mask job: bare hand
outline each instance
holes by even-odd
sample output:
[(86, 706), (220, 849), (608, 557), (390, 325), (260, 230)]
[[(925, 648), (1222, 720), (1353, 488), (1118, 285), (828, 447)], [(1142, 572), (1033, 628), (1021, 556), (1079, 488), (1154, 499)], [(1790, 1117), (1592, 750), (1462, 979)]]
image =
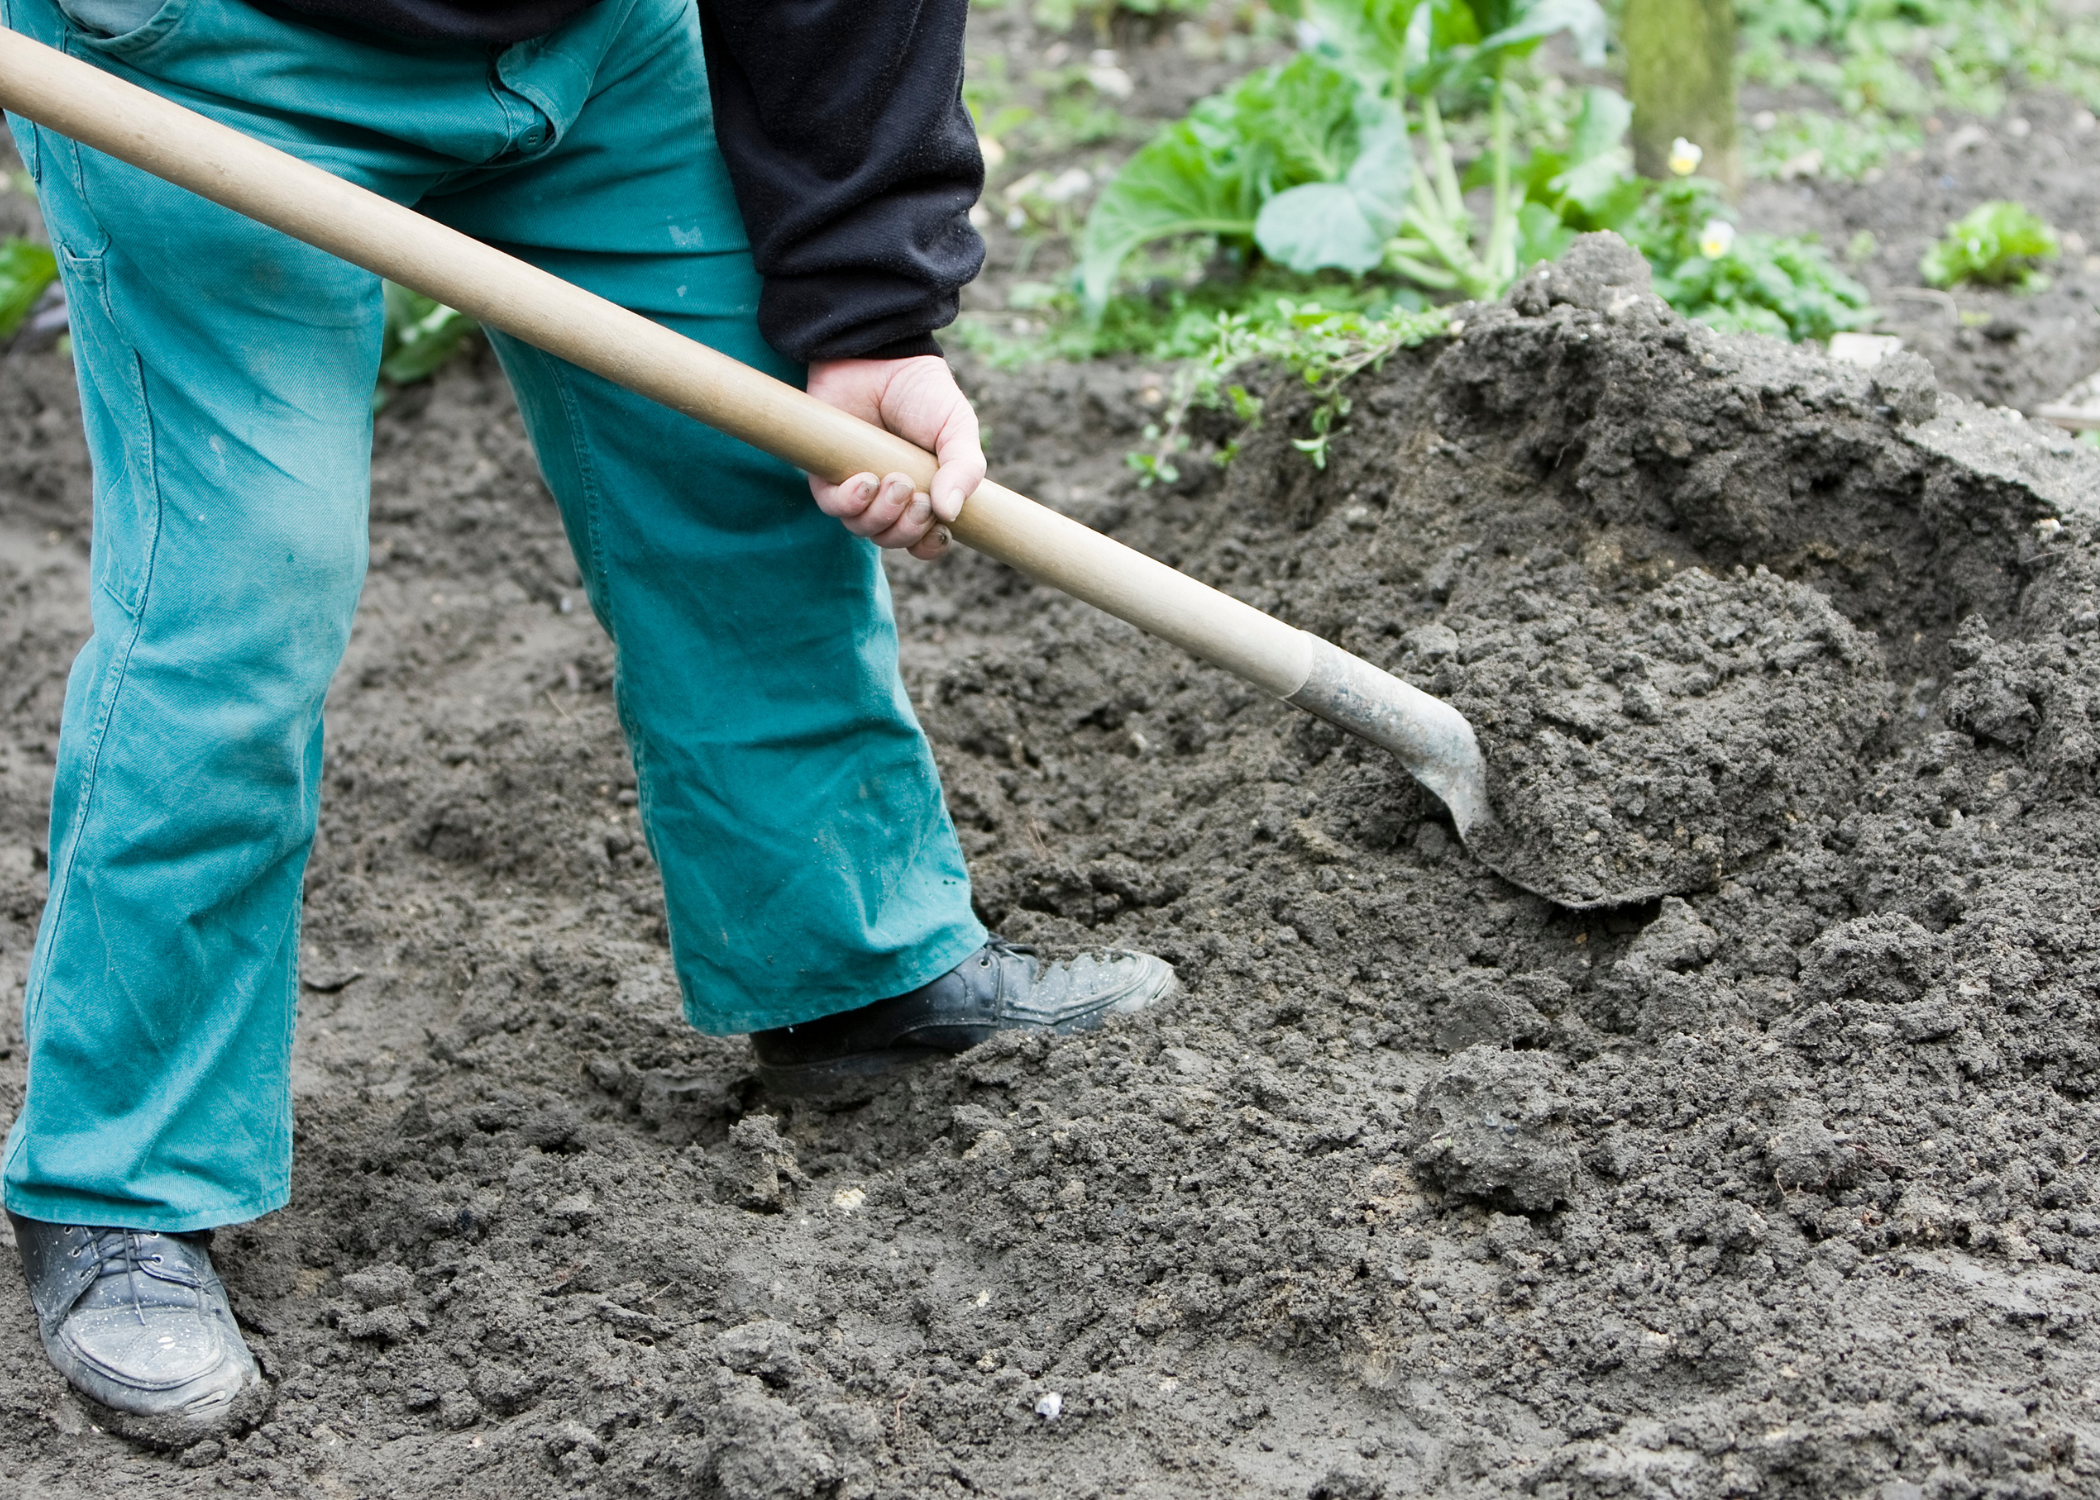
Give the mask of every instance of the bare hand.
[(909, 475), (861, 473), (835, 486), (811, 474), (809, 483), (819, 509), (883, 548), (907, 548), (914, 557), (931, 560), (951, 544), (945, 523), (952, 523), (986, 474), (976, 415), (957, 385), (945, 360), (931, 355), (889, 360), (855, 359), (818, 362), (809, 367), (807, 390), (813, 396), (933, 451), (940, 465), (930, 493), (919, 492)]

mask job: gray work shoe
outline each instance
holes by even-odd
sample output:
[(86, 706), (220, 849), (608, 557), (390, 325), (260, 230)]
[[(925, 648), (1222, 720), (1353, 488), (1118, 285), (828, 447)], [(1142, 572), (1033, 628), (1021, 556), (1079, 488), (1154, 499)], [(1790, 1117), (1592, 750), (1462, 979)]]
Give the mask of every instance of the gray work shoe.
[(1109, 1015), (1143, 1010), (1172, 994), (1177, 984), (1172, 966), (1154, 955), (1119, 951), (1087, 954), (1069, 962), (1043, 964), (1033, 949), (994, 937), (955, 969), (915, 991), (806, 1023), (756, 1032), (750, 1037), (762, 1082), (775, 1093), (790, 1095), (834, 1094), (919, 1058), (968, 1050), (1004, 1030), (1037, 1030), (1063, 1034), (1098, 1028)]
[(183, 1447), (215, 1432), (254, 1421), (266, 1402), (268, 1390), (236, 1324), (208, 1252), (208, 1233), (176, 1234), (55, 1224), (9, 1214), (47, 1355), (78, 1392), (107, 1410), (113, 1430), (147, 1442)]

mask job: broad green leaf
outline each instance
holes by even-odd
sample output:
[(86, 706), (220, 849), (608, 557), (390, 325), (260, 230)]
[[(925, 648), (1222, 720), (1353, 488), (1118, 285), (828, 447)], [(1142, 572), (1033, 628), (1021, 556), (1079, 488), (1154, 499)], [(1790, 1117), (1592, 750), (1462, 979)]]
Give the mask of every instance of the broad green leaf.
[(1436, 51), (1433, 34), (1438, 8), (1432, 4), (1423, 4), (1414, 12), (1406, 32), (1402, 63), (1402, 76), (1409, 92), (1417, 92), (1423, 85), (1418, 82), (1428, 71), (1432, 53)]
[(1636, 210), (1645, 191), (1633, 176), (1631, 152), (1622, 144), (1632, 118), (1632, 105), (1612, 89), (1591, 88), (1575, 122), (1566, 166), (1546, 182), (1548, 191), (1563, 202), (1555, 204), (1563, 215), (1583, 228), (1604, 228)]
[(1208, 138), (1193, 119), (1172, 125), (1131, 158), (1099, 195), (1088, 219), (1081, 246), (1081, 279), (1085, 303), (1091, 316), (1098, 316), (1113, 290), (1116, 273), (1131, 252), (1153, 240), (1189, 233), (1245, 238), (1252, 235), (1261, 195), (1240, 161), (1232, 160), (1228, 143)]
[(1322, 35), (1319, 54), (1372, 90), (1384, 90), (1405, 73), (1408, 29), (1417, 12), (1426, 8), (1432, 0), (1307, 0), (1306, 15)]
[(1478, 44), (1487, 33), (1467, 0), (1424, 0), (1425, 24), (1419, 36), (1432, 52), (1442, 51), (1447, 52), (1468, 48)]
[[(1564, 195), (1554, 184), (1569, 170), (1570, 158), (1566, 153), (1537, 149), (1512, 166), (1512, 180), (1525, 188), (1527, 200), (1549, 206)], [(1462, 182), (1467, 190), (1487, 185), (1492, 180), (1492, 161), (1482, 157), (1468, 168)]]
[(1468, 71), (1476, 62), (1476, 46), (1484, 36), (1466, 0), (1424, 0), (1409, 21), (1403, 65), (1406, 91), (1417, 96), (1430, 92)]
[(1466, 9), (1470, 12), (1479, 35), (1488, 36), (1513, 24), (1522, 8), (1518, 0), (1465, 0)]
[(1300, 273), (1333, 268), (1359, 275), (1376, 267), (1383, 258), (1384, 242), (1397, 230), (1405, 212), (1413, 168), (1404, 117), (1395, 103), (1358, 89), (1351, 104), (1354, 121), (1353, 160), (1341, 182), (1323, 181), (1295, 186), (1268, 199), (1256, 223), (1256, 240), (1266, 256)]
[(1633, 105), (1623, 96), (1610, 88), (1592, 87), (1585, 92), (1583, 105), (1572, 126), (1569, 154), (1572, 163), (1586, 163), (1622, 146), (1633, 117)]
[(1559, 215), (1546, 205), (1536, 202), (1526, 202), (1518, 211), (1517, 228), (1516, 263), (1520, 271), (1539, 262), (1555, 260), (1573, 243), (1577, 232), (1563, 223)]
[[(1631, 156), (1622, 141), (1632, 110), (1625, 100), (1609, 88), (1592, 88), (1572, 127), (1569, 149), (1564, 152), (1537, 150), (1513, 168), (1512, 178), (1523, 187), (1527, 202), (1548, 210), (1574, 231), (1621, 228), (1639, 211), (1647, 196), (1648, 186), (1633, 174)], [(1470, 169), (1464, 183), (1468, 189), (1491, 182), (1491, 163), (1484, 158)]]
[(1269, 198), (1256, 221), (1255, 238), (1266, 256), (1302, 274), (1330, 268), (1361, 274), (1376, 267), (1382, 258), (1384, 238), (1368, 220), (1355, 194), (1338, 182), (1301, 185)]
[(1581, 231), (1623, 230), (1642, 209), (1649, 191), (1649, 184), (1613, 163), (1592, 164), (1568, 173), (1568, 191), (1563, 194), (1556, 208), (1564, 222)]
[(1377, 97), (1359, 97), (1357, 102), (1358, 152), (1344, 180), (1368, 223), (1382, 240), (1395, 232), (1406, 212), (1415, 166), (1408, 139), (1405, 119), (1396, 105)]
[(1151, 241), (1188, 234), (1211, 234), (1242, 241), (1253, 237), (1257, 215), (1265, 198), (1302, 184), (1339, 179), (1357, 154), (1356, 104), (1360, 91), (1348, 77), (1313, 55), (1249, 75), (1229, 92), (1200, 101), (1186, 120), (1169, 127), (1128, 161), (1098, 197), (1081, 241), (1081, 283), (1089, 316), (1098, 316), (1112, 292), (1117, 271), (1132, 252)]
[(385, 326), (380, 375), (392, 385), (408, 385), (427, 379), (462, 347), (479, 326), (471, 317), (390, 281), (384, 284)]
[(1234, 125), (1244, 150), (1263, 159), (1259, 173), (1274, 190), (1299, 183), (1339, 179), (1356, 149), (1355, 103), (1359, 90), (1349, 77), (1312, 54), (1303, 54), (1284, 66), (1254, 75), (1231, 93)]

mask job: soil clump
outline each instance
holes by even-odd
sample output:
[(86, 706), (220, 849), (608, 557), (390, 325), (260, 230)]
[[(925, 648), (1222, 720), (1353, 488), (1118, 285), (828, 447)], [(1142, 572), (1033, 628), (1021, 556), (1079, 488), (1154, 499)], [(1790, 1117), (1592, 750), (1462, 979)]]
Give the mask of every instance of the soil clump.
[[(294, 1206), (220, 1236), (217, 1257), (276, 1392), (262, 1426), (174, 1457), (140, 1454), (93, 1430), (38, 1351), (26, 1300), (0, 1297), (0, 1487), (58, 1497), (107, 1493), (814, 1496), (2100, 1494), (2096, 1088), (2100, 1088), (2100, 924), (2088, 889), (2100, 835), (2100, 561), (2093, 454), (1921, 382), (1682, 323), (1600, 242), (1570, 263), (1564, 294), (1532, 283), (1365, 379), (1323, 471), (1296, 450), (1309, 397), (1275, 381), (1259, 429), (1205, 428), (1241, 457), (1147, 493), (1116, 477), (1131, 371), (977, 372), (999, 472), (1148, 551), (1452, 698), (1506, 748), (1506, 801), (1675, 871), (1697, 853), (1685, 894), (1603, 913), (1561, 911), (1486, 871), (1391, 758), (978, 558), (892, 569), (910, 686), (935, 742), (987, 920), (1046, 949), (1142, 945), (1180, 965), (1183, 999), (1086, 1039), (1006, 1038), (833, 1110), (766, 1098), (740, 1044), (682, 1026), (598, 635), (496, 371), (485, 356), (400, 399), (379, 420), (373, 579), (331, 706), (323, 836), (308, 885)], [(0, 363), (0, 963), (16, 996), (45, 878), (38, 846), (63, 669), (84, 627), (85, 466), (65, 366), (38, 353)], [(19, 1021), (8, 1011), (0, 1087), (20, 1098)]]

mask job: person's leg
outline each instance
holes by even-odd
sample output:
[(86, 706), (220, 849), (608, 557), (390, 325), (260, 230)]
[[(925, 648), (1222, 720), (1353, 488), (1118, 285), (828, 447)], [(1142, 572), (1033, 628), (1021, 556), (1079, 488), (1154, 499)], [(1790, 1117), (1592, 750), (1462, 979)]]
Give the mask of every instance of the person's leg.
[[(260, 1403), (261, 1386), (210, 1261), (203, 1228), (251, 1218), (284, 1202), (290, 1169), (289, 1067), (300, 878), (315, 822), (323, 693), (344, 647), (364, 568), (370, 412), (382, 321), (377, 278), (16, 120), (65, 273), (96, 480), (94, 634), (70, 678), (54, 799), (51, 891), (27, 988), (28, 1092), (7, 1145), (5, 1197), (43, 1340), (55, 1366), (121, 1430), (167, 1442), (237, 1421)], [(131, 0), (100, 0), (73, 26), (49, 0), (4, 0), (8, 24), (403, 201), (518, 148), (530, 114), (496, 98), (485, 48), (421, 49), (315, 29), (247, 5), (166, 0), (148, 14)]]
[[(671, 940), (690, 1020), (711, 1033), (743, 1032), (808, 1020), (911, 990), (952, 969), (985, 941), (930, 754), (897, 673), (895, 629), (877, 551), (816, 510), (802, 476), (787, 465), (566, 363), (499, 335), (494, 343), (516, 389), (547, 480), (560, 505), (593, 607), (616, 644), (618, 705), (635, 759), (644, 826), (664, 877)], [(432, 193), (422, 210), (780, 378), (800, 384), (803, 370), (766, 346), (755, 325), (758, 282), (712, 132), (696, 13), (678, 0), (641, 0), (597, 29), (572, 28), (539, 50), (505, 57), (504, 81), (548, 114), (551, 145), (530, 163)]]
[[(299, 883), (316, 816), (322, 696), (345, 643), (364, 568), (372, 392), (381, 342), (378, 278), (53, 134), (13, 120), (64, 266), (96, 478), (95, 631), (71, 678), (54, 803), (51, 893), (27, 990), (28, 1099), (8, 1141), (6, 1205), (26, 1217), (178, 1232), (249, 1219), (283, 1202), (289, 1174), (289, 1062)], [(487, 48), (406, 43), (372, 32), (318, 28), (258, 7), (196, 0), (0, 0), (9, 25), (402, 202), (414, 202), (435, 184), (528, 155), (538, 111), (501, 91)], [(140, 21), (116, 36), (95, 29)]]
[[(95, 481), (93, 631), (70, 676), (54, 778), (49, 896), (26, 989), (27, 1097), (7, 1143), (6, 1206), (31, 1219), (183, 1232), (250, 1218), (280, 1205), (288, 1192), (291, 1120), (288, 1081), (300, 880), (316, 817), (322, 697), (347, 639), (364, 567), (369, 405), (381, 331), (377, 279), (55, 135), (15, 122), (65, 279)], [(9, 22), (37, 38), (79, 50), (79, 37), (48, 2), (10, 0)]]

